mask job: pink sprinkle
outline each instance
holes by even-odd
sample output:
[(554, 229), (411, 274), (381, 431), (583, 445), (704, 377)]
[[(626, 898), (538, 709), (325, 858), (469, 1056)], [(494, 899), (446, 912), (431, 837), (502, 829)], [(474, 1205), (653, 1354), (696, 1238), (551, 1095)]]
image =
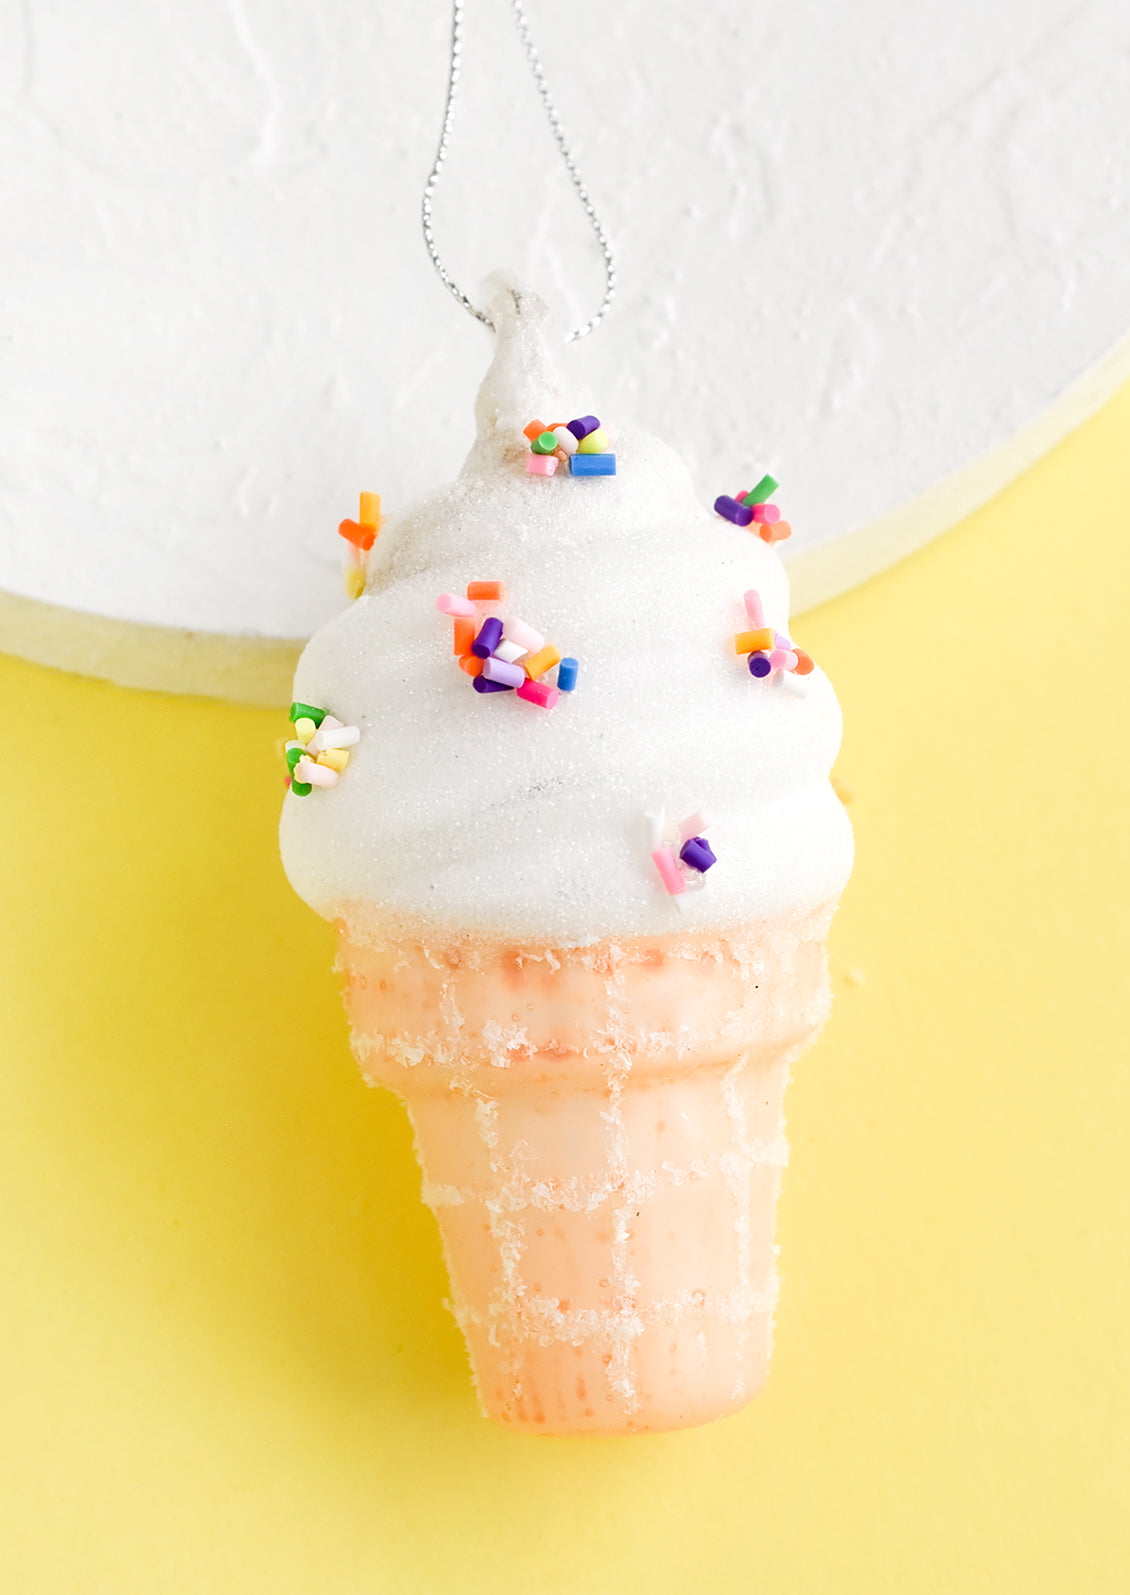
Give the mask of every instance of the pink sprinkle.
[(665, 887), (671, 896), (681, 895), (686, 889), (685, 879), (678, 868), (674, 851), (672, 847), (661, 847), (653, 852), (651, 856)]
[(299, 782), (304, 782), (321, 787), (332, 787), (338, 783), (338, 773), (305, 757), (298, 761), (295, 767), (294, 776)]
[(519, 619), (513, 618), (504, 621), (504, 638), (521, 645), (526, 652), (534, 654), (540, 651), (545, 645), (545, 636)]
[(776, 648), (770, 654), (769, 659), (771, 670), (795, 670), (798, 661), (796, 653), (786, 649)]
[(559, 463), (555, 454), (541, 455), (531, 453), (526, 455), (526, 471), (531, 474), (539, 474), (551, 477), (556, 471)]
[(539, 680), (527, 679), (517, 690), (517, 696), (546, 709), (552, 708), (560, 695), (558, 689)]
[(772, 524), (780, 519), (780, 509), (771, 503), (762, 503), (753, 506), (753, 517), (756, 522)]
[(679, 832), (681, 841), (685, 842), (707, 831), (712, 823), (711, 817), (707, 811), (699, 810), (680, 823)]
[(439, 611), (452, 616), (464, 618), (473, 617), (476, 613), (474, 604), (460, 595), (444, 593), (439, 596), (436, 601), (436, 606)]
[(756, 629), (761, 629), (765, 627), (765, 619), (762, 601), (758, 590), (751, 589), (745, 593), (744, 598), (745, 606), (752, 625)]

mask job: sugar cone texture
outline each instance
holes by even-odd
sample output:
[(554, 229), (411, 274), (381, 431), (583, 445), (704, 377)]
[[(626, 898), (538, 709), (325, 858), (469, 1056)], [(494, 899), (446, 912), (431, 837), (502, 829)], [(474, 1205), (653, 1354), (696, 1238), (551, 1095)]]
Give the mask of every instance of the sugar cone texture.
[(786, 1153), (782, 1106), (789, 1065), (823, 1023), (828, 999), (823, 915), (754, 927), (738, 936), (676, 936), (567, 951), (460, 944), (388, 946), (358, 932), (355, 915), (341, 943), (355, 1053), (367, 1078), (393, 1087), (409, 1108), (424, 1176), (424, 1197), (440, 1224), (455, 1302), (484, 1411), (511, 1429), (544, 1434), (625, 1433), (693, 1426), (737, 1409), (756, 1392), (767, 1372), (776, 1292), (774, 1210)]

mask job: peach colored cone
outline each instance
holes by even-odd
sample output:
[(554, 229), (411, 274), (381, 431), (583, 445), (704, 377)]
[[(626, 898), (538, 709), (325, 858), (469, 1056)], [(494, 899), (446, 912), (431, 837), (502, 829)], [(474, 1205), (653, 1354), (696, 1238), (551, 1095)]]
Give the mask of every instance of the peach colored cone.
[(827, 1011), (826, 910), (807, 919), (773, 922), (728, 936), (686, 934), (564, 951), (472, 943), (385, 946), (358, 934), (359, 915), (350, 916), (341, 951), (354, 1049), (366, 1078), (393, 1088), (408, 1106), (424, 1176), (424, 1197), (440, 1224), (454, 1300), (484, 1411), (511, 1429), (540, 1434), (623, 1433), (693, 1426), (735, 1410), (753, 1395), (767, 1375), (776, 1292), (774, 1210), (786, 1153), (782, 1102), (790, 1062), (815, 1035)]

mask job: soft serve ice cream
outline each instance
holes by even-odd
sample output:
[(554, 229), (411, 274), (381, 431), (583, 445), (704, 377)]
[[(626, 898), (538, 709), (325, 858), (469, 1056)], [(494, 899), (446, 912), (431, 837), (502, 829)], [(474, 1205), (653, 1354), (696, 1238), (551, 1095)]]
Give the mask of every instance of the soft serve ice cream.
[[(447, 1254), (456, 1306), (486, 1411), (512, 1427), (541, 1432), (624, 1432), (699, 1422), (741, 1405), (765, 1377), (775, 1294), (773, 1210), (785, 1153), (780, 1105), (790, 1061), (819, 1029), (829, 1001), (823, 939), (851, 864), (851, 830), (827, 778), (840, 741), (840, 710), (821, 670), (806, 676), (804, 696), (782, 689), (782, 672), (753, 677), (733, 638), (751, 625), (743, 594), (756, 592), (769, 631), (788, 633), (788, 580), (773, 548), (701, 505), (680, 457), (646, 433), (626, 430), (615, 441), (615, 475), (528, 471), (530, 418), (584, 416), (591, 407), (561, 391), (546, 350), (541, 303), (525, 290), (501, 285), (492, 304), (497, 350), (477, 403), (478, 438), (458, 480), (386, 522), (367, 559), (364, 596), (311, 640), (298, 667), (294, 697), (350, 732), (347, 770), (284, 807), (280, 841), (289, 880), (310, 905), (339, 924), (354, 1049), (364, 1072), (404, 1096)], [(533, 698), (479, 690), (453, 653), (452, 621), (436, 600), (497, 580), (506, 598), (475, 604), (474, 631), (491, 615), (519, 636), (532, 627), (578, 663), (574, 690)], [(652, 859), (678, 859), (680, 822), (709, 812), (708, 867), (678, 865), (685, 892)]]

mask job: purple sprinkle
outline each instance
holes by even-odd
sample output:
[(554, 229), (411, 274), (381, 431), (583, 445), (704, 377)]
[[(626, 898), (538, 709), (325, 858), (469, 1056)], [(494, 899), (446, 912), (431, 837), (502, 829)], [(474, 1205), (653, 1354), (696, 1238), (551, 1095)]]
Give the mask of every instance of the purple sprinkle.
[(484, 662), (481, 678), (513, 688), (521, 687), (526, 679), (525, 671), (518, 665), (491, 657)]
[(679, 856), (683, 863), (703, 874), (717, 862), (716, 856), (703, 836), (690, 838), (681, 848)]
[(472, 679), (472, 684), (475, 691), (483, 694), (490, 693), (514, 691), (513, 688), (503, 683), (490, 680), (481, 675)]
[(748, 669), (753, 677), (762, 678), (768, 676), (771, 672), (769, 654), (759, 651), (750, 653)]
[(585, 437), (599, 428), (600, 424), (598, 417), (590, 415), (571, 420), (567, 424), (568, 428), (579, 442)]
[(722, 495), (715, 500), (714, 509), (721, 516), (740, 526), (748, 526), (753, 520), (753, 511), (730, 496)]
[(495, 617), (489, 617), (484, 622), (472, 645), (472, 653), (483, 660), (491, 656), (501, 641), (503, 629), (503, 622)]

